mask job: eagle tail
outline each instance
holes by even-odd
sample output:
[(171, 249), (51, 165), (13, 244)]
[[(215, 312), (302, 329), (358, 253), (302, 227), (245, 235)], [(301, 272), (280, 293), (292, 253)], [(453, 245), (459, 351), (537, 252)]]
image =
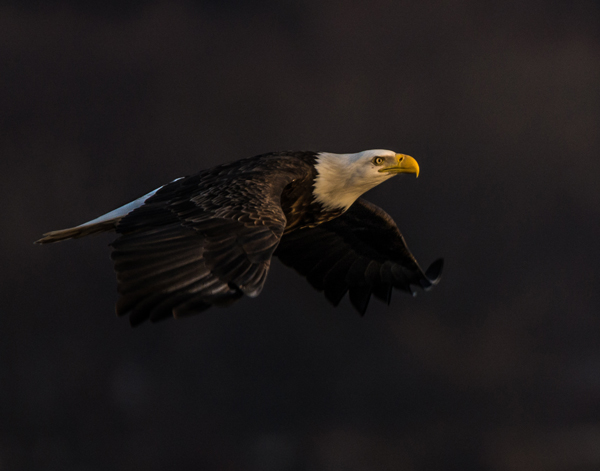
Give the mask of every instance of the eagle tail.
[(121, 217), (119, 217), (92, 224), (87, 224), (65, 229), (53, 231), (43, 234), (43, 237), (34, 242), (37, 244), (43, 244), (52, 243), (69, 239), (79, 238), (98, 233), (110, 231), (114, 231)]
[(74, 238), (78, 238), (102, 232), (114, 231), (120, 220), (128, 214), (138, 208), (144, 205), (145, 201), (156, 193), (161, 187), (129, 203), (99, 217), (78, 226), (61, 230), (53, 231), (43, 234), (43, 237), (34, 243), (41, 244), (51, 243)]

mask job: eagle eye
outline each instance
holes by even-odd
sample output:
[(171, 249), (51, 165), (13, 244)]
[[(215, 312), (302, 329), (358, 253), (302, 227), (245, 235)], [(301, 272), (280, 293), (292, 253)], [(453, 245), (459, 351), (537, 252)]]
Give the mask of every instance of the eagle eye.
[(385, 159), (382, 157), (374, 157), (372, 161), (374, 165), (381, 165), (383, 164)]

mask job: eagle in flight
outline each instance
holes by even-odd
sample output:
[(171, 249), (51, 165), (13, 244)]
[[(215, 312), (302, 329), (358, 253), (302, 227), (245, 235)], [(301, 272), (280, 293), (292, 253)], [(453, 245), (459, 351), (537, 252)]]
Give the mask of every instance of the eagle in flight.
[(393, 287), (414, 294), (413, 286), (428, 290), (439, 281), (444, 261), (439, 258), (424, 272), (409, 250), (393, 219), (383, 210), (360, 197), (363, 193), (400, 173), (420, 174), (415, 158), (388, 150), (375, 149), (352, 154), (339, 154), (323, 152), (274, 152), (221, 165), (173, 181), (113, 211), (76, 227), (46, 233), (37, 243), (44, 244), (114, 230), (119, 236), (112, 244), (112, 258), (117, 276), (119, 297), (116, 307), (117, 315), (127, 315), (134, 326), (148, 319), (152, 321), (198, 313), (212, 306), (229, 305), (244, 296), (257, 297), (262, 290), (274, 255), (301, 274), (335, 306), (347, 292), (354, 308), (363, 316), (372, 294), (389, 304)]

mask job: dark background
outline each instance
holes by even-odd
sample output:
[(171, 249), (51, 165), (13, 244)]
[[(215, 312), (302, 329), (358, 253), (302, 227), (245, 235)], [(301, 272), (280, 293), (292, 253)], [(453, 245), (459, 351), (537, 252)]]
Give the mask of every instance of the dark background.
[[(600, 249), (600, 4), (596, 1), (454, 1), (342, 0), (131, 2), (22, 1), (0, 1), (0, 470), (420, 470), (441, 469), (538, 470), (600, 470)], [(355, 314), (346, 300), (336, 309), (292, 271), (275, 262), (262, 296), (191, 318), (131, 329), (126, 319), (115, 318), (116, 284), (109, 256), (110, 234), (43, 247), (31, 244), (45, 232), (79, 224), (115, 208), (171, 180), (209, 166), (270, 151), (287, 149), (353, 152), (384, 147), (415, 156), (421, 167), (420, 179), (398, 177), (373, 190), (367, 197), (393, 215), (422, 266), (444, 255), (447, 269), (439, 286), (414, 298), (395, 292), (390, 308), (374, 299), (364, 319)]]

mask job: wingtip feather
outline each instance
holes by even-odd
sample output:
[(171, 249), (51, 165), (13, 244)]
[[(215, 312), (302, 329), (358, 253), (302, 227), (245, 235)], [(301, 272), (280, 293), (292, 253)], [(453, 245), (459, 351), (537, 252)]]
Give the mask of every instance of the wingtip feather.
[(441, 278), (442, 273), (444, 264), (444, 258), (439, 258), (431, 264), (425, 273), (426, 277), (430, 280), (432, 284), (437, 284)]

